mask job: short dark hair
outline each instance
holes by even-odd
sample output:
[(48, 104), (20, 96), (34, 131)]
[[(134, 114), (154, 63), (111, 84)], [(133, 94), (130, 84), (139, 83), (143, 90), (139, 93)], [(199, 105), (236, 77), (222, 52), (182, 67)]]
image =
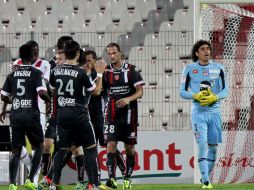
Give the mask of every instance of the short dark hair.
[(85, 60), (86, 62), (86, 56), (88, 55), (92, 55), (93, 60), (94, 59), (97, 59), (97, 55), (95, 51), (91, 50), (88, 50), (84, 52)]
[(73, 41), (73, 38), (70, 36), (62, 36), (58, 39), (57, 44), (57, 48), (60, 49), (64, 49), (66, 42), (71, 41)]
[(74, 59), (76, 56), (77, 52), (80, 52), (80, 44), (79, 46), (78, 42), (74, 41), (70, 41), (66, 42), (64, 49), (64, 53), (65, 53), (67, 59)]
[(198, 41), (194, 44), (194, 45), (192, 49), (192, 59), (195, 63), (198, 59), (197, 55), (196, 57), (196, 52), (198, 52), (198, 50), (201, 46), (206, 44), (207, 45), (208, 45), (211, 50), (211, 43), (205, 40), (200, 40)]
[(80, 67), (84, 67), (83, 66), (85, 63), (85, 55), (83, 54), (85, 54), (83, 50), (84, 49), (80, 49), (80, 54), (78, 62)]
[(115, 47), (116, 47), (119, 52), (121, 52), (121, 50), (119, 44), (115, 43), (109, 43), (106, 47), (106, 48)]
[(38, 48), (39, 46), (37, 42), (33, 40), (31, 40), (29, 41), (25, 43), (29, 45), (33, 48), (36, 47)]
[(24, 45), (20, 46), (19, 51), (19, 55), (20, 59), (24, 62), (23, 63), (29, 62), (30, 64), (33, 60), (33, 47), (30, 45), (26, 43), (27, 44), (22, 44)]

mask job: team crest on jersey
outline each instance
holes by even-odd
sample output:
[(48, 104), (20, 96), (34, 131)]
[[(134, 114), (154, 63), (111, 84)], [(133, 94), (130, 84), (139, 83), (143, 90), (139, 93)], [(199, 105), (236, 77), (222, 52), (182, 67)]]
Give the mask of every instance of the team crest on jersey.
[(119, 75), (114, 75), (114, 79), (116, 80), (119, 80)]
[(209, 75), (209, 71), (207, 70), (203, 70), (202, 73), (203, 76), (208, 76)]
[(198, 74), (198, 70), (193, 70), (193, 74)]

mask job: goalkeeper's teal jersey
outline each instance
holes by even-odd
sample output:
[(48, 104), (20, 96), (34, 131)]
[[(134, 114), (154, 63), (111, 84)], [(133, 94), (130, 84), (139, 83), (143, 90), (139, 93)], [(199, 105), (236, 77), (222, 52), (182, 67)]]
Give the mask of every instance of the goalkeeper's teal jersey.
[(193, 100), (193, 104), (192, 109), (194, 111), (203, 111), (216, 112), (220, 111), (220, 100), (224, 98), (228, 95), (228, 89), (225, 78), (224, 68), (221, 64), (214, 62), (210, 60), (208, 65), (204, 66), (200, 65), (198, 61), (187, 65), (183, 70), (181, 79), (180, 92), (180, 96), (185, 99), (193, 99), (192, 96), (197, 93), (204, 89), (211, 88), (212, 92), (218, 96), (219, 100), (213, 104), (208, 106), (201, 106), (199, 102)]

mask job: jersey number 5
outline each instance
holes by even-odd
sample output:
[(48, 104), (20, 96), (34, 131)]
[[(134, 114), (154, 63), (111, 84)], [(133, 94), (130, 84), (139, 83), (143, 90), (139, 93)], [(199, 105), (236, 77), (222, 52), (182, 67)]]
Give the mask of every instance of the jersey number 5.
[[(17, 82), (17, 96), (23, 96), (25, 93), (25, 86), (21, 83), (25, 83), (25, 79), (18, 79)], [(18, 92), (19, 91), (21, 92)]]

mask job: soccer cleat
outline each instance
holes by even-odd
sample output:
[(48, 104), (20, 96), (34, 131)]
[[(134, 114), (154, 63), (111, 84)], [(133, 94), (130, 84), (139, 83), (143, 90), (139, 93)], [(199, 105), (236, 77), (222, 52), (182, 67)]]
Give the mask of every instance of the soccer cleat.
[(203, 184), (202, 189), (213, 189), (213, 188), (212, 184), (208, 182), (208, 183)]
[(62, 188), (60, 186), (53, 183), (51, 183), (49, 187), (49, 190), (62, 190)]
[(17, 190), (17, 186), (13, 184), (10, 184), (9, 186), (9, 190)]
[(117, 189), (117, 183), (115, 179), (113, 178), (109, 179), (106, 183), (106, 186), (112, 188), (113, 189)]
[(131, 189), (132, 188), (131, 185), (131, 180), (126, 178), (125, 180), (124, 178), (123, 185), (123, 189)]
[(51, 179), (46, 176), (44, 177), (43, 178), (39, 183), (38, 186), (38, 190), (42, 190), (44, 187), (47, 188), (48, 188), (50, 184), (52, 181)]
[(93, 189), (94, 187), (92, 184), (88, 183), (86, 187), (86, 189)]
[(105, 190), (111, 190), (113, 189), (103, 184), (98, 185), (100, 186), (94, 186), (94, 189)]
[(77, 182), (77, 183), (74, 190), (83, 190), (87, 189), (87, 186), (84, 184), (80, 182)]
[(37, 190), (37, 186), (32, 182), (29, 180), (31, 179), (27, 179), (24, 185), (24, 187), (28, 190)]

